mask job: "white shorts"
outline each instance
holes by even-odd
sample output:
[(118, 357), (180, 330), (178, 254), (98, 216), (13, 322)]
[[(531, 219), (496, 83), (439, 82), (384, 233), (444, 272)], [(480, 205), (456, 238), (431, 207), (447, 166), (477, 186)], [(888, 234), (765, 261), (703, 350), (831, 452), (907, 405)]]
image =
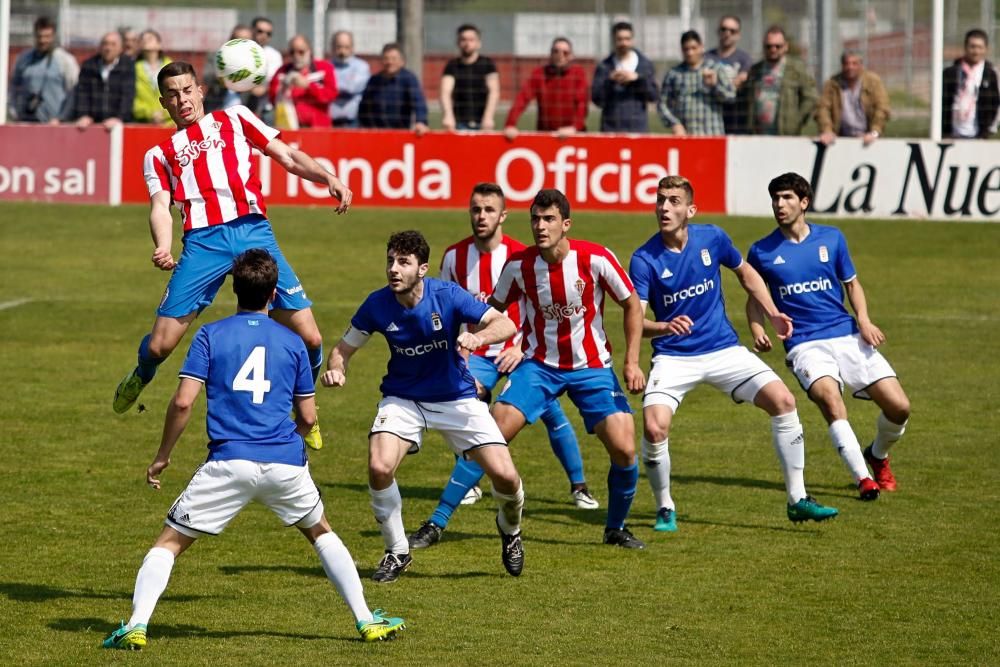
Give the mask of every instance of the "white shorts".
[(743, 346), (734, 346), (702, 355), (684, 356), (659, 355), (654, 357), (643, 400), (643, 408), (655, 405), (667, 405), (675, 413), (686, 394), (700, 384), (706, 383), (727, 394), (737, 403), (752, 401), (763, 386), (781, 378), (764, 362)]
[(426, 429), (435, 429), (439, 431), (456, 454), (463, 456), (470, 450), (486, 445), (507, 444), (490, 412), (487, 404), (475, 398), (469, 398), (443, 402), (421, 402), (389, 396), (381, 399), (370, 433), (389, 432), (411, 443), (410, 453), (418, 453), (422, 440), (422, 432)]
[(870, 399), (866, 388), (887, 377), (896, 377), (894, 370), (881, 353), (863, 340), (859, 333), (835, 338), (808, 341), (795, 346), (786, 356), (786, 364), (793, 372), (801, 385), (807, 392), (813, 383), (823, 377), (830, 376), (839, 382), (842, 392), (845, 385), (850, 388), (855, 398)]
[(165, 523), (185, 535), (196, 538), (203, 534), (216, 535), (222, 532), (226, 526), (246, 505), (255, 500), (269, 507), (286, 526), (299, 525), (308, 528), (319, 522), (323, 514), (323, 505), (317, 488), (310, 475), (308, 467), (274, 463), (261, 463), (244, 460), (208, 461), (199, 467), (185, 489), (170, 508)]

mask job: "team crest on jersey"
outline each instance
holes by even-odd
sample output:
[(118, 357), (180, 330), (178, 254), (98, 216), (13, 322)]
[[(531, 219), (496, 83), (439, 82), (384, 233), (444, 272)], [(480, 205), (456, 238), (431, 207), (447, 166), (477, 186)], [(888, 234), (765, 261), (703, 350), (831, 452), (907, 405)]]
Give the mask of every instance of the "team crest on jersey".
[(211, 126), (213, 130), (218, 131), (221, 129), (222, 125), (221, 123), (216, 121), (211, 124)]
[(700, 254), (703, 265), (707, 267), (711, 266), (712, 260), (708, 249), (702, 249)]
[(575, 281), (575, 286), (578, 292), (582, 294), (585, 288), (586, 284), (582, 279), (577, 279), (576, 283)]
[(819, 257), (820, 261), (825, 263), (829, 261), (829, 256), (827, 246), (821, 245), (819, 248)]
[(435, 331), (441, 331), (443, 326), (440, 314), (436, 312), (432, 312), (431, 315), (432, 326)]

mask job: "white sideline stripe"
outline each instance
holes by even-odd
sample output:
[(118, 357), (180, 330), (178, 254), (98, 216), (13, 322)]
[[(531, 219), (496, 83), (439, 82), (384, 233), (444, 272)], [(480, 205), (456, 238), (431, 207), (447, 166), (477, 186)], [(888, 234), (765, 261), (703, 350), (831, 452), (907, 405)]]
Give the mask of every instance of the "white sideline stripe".
[(14, 308), (30, 302), (34, 299), (27, 298), (23, 298), (5, 302), (0, 302), (0, 311), (9, 309)]

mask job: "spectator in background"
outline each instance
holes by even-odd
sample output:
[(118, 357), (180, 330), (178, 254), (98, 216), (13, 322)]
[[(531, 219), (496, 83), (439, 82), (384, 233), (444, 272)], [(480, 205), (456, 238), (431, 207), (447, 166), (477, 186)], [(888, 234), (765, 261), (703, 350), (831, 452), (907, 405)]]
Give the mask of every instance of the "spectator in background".
[(131, 121), (135, 92), (135, 65), (133, 60), (123, 53), (123, 42), (119, 32), (109, 32), (102, 37), (99, 52), (83, 62), (74, 96), (72, 117), (78, 127), (85, 128), (96, 122), (109, 129), (118, 124)]
[(752, 66), (747, 79), (747, 103), (749, 133), (764, 135), (800, 135), (803, 128), (813, 114), (816, 105), (817, 93), (815, 81), (803, 61), (787, 56), (788, 42), (784, 29), (779, 26), (773, 26), (767, 30), (764, 39), (764, 59)]
[(536, 127), (537, 131), (554, 132), (560, 137), (565, 137), (586, 129), (586, 117), (588, 109), (588, 86), (586, 74), (581, 66), (572, 62), (573, 56), (572, 44), (568, 38), (558, 37), (552, 41), (549, 63), (535, 68), (519, 92), (510, 110), (505, 123), (504, 134), (510, 141), (518, 136), (517, 122), (526, 107), (534, 100), (537, 105), (537, 118)]
[[(250, 107), (254, 103), (255, 99), (252, 91), (241, 93), (229, 90), (218, 78), (216, 68), (216, 51), (206, 54), (202, 80), (206, 90), (204, 105), (207, 113), (228, 108), (240, 104)], [(232, 30), (229, 39), (253, 39), (252, 29), (248, 25), (238, 24)]]
[(737, 91), (736, 99), (723, 101), (723, 116), (726, 134), (745, 134), (747, 122), (745, 101), (741, 92), (747, 79), (749, 70), (752, 65), (752, 58), (749, 53), (737, 47), (741, 33), (741, 20), (735, 15), (727, 15), (720, 18), (718, 30), (719, 46), (707, 52), (706, 58), (724, 65)]
[(154, 30), (148, 29), (140, 35), (140, 59), (135, 62), (135, 97), (133, 105), (133, 118), (135, 122), (161, 124), (172, 127), (173, 123), (159, 101), (160, 94), (157, 82), (157, 74), (162, 67), (171, 62), (170, 58), (165, 56), (162, 49), (162, 41), (160, 35)]
[(58, 123), (65, 115), (72, 102), (72, 92), (78, 81), (79, 67), (73, 56), (56, 44), (56, 25), (49, 17), (41, 16), (34, 23), (34, 48), (23, 52), (16, 60), (10, 82), (11, 94), (9, 108), (10, 119), (22, 122)]
[(133, 60), (138, 60), (141, 50), (140, 37), (140, 33), (132, 28), (125, 26), (121, 26), (118, 30), (122, 40), (123, 48), (123, 53)]
[(428, 115), (426, 102), (418, 79), (411, 71), (405, 68), (405, 61), (400, 45), (396, 43), (389, 43), (382, 48), (382, 70), (369, 79), (361, 100), (359, 110), (360, 127), (369, 128), (388, 128), (407, 129), (412, 127), (418, 137), (428, 131), (427, 121)]
[(861, 137), (865, 145), (872, 143), (880, 136), (890, 115), (890, 106), (888, 94), (879, 76), (873, 72), (865, 69), (861, 53), (855, 50), (846, 50), (841, 57), (842, 71), (825, 82), (816, 112), (816, 119), (820, 133), (820, 141), (826, 145), (833, 143), (838, 135), (846, 137)]
[(440, 82), (440, 99), (443, 113), (442, 124), (446, 130), (492, 130), (494, 126), (494, 116), (500, 93), (499, 75), (493, 61), (480, 53), (482, 45), (480, 31), (475, 25), (465, 24), (456, 29), (457, 43), (460, 55), (447, 63)]
[(611, 27), (615, 50), (597, 66), (592, 84), (591, 99), (602, 111), (600, 130), (608, 132), (648, 132), (648, 121), (647, 104), (657, 102), (657, 92), (654, 67), (651, 61), (634, 47), (634, 30), (630, 23), (620, 22)]
[(704, 59), (704, 48), (700, 35), (692, 30), (682, 34), (680, 43), (684, 61), (673, 68), (665, 75), (661, 88), (658, 110), (664, 126), (671, 128), (675, 136), (716, 136), (725, 134), (723, 114), (724, 102), (735, 99), (736, 91), (727, 68), (720, 63)]
[(269, 88), (274, 76), (284, 63), (284, 59), (280, 51), (270, 44), (274, 32), (273, 23), (267, 17), (257, 16), (251, 23), (252, 34), (251, 38), (263, 48), (267, 67), (267, 73), (265, 83), (252, 89), (251, 94), (247, 99), (247, 106), (259, 117), (269, 124), (273, 124), (273, 106), (268, 94)]
[(269, 90), (270, 102), (275, 103), (279, 95), (287, 95), (294, 105), (299, 127), (306, 128), (324, 128), (332, 126), (329, 111), (330, 104), (337, 96), (336, 74), (332, 65), (324, 60), (313, 58), (310, 43), (303, 35), (296, 35), (290, 40), (288, 50), (291, 61), (281, 67), (272, 79)]
[(963, 57), (955, 61), (953, 65), (944, 70), (943, 81), (942, 133), (944, 137), (961, 138), (986, 138), (995, 130), (994, 126), (1000, 106), (1000, 92), (997, 75), (992, 63), (986, 60), (988, 48), (988, 36), (983, 30), (974, 29), (967, 32), (965, 36)]
[(355, 55), (353, 35), (349, 31), (341, 30), (334, 33), (331, 39), (333, 57), (331, 62), (335, 69), (338, 93), (329, 110), (333, 126), (338, 127), (358, 127), (359, 123), (358, 117), (361, 100), (371, 75), (369, 64)]

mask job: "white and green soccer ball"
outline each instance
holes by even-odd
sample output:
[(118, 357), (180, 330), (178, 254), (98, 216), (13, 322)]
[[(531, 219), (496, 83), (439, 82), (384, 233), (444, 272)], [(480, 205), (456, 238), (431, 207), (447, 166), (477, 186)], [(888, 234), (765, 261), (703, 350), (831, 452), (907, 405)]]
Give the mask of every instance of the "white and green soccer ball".
[(228, 89), (238, 92), (246, 92), (266, 81), (266, 66), (264, 52), (261, 46), (252, 40), (244, 39), (233, 39), (222, 45), (216, 54), (216, 71), (219, 78)]

